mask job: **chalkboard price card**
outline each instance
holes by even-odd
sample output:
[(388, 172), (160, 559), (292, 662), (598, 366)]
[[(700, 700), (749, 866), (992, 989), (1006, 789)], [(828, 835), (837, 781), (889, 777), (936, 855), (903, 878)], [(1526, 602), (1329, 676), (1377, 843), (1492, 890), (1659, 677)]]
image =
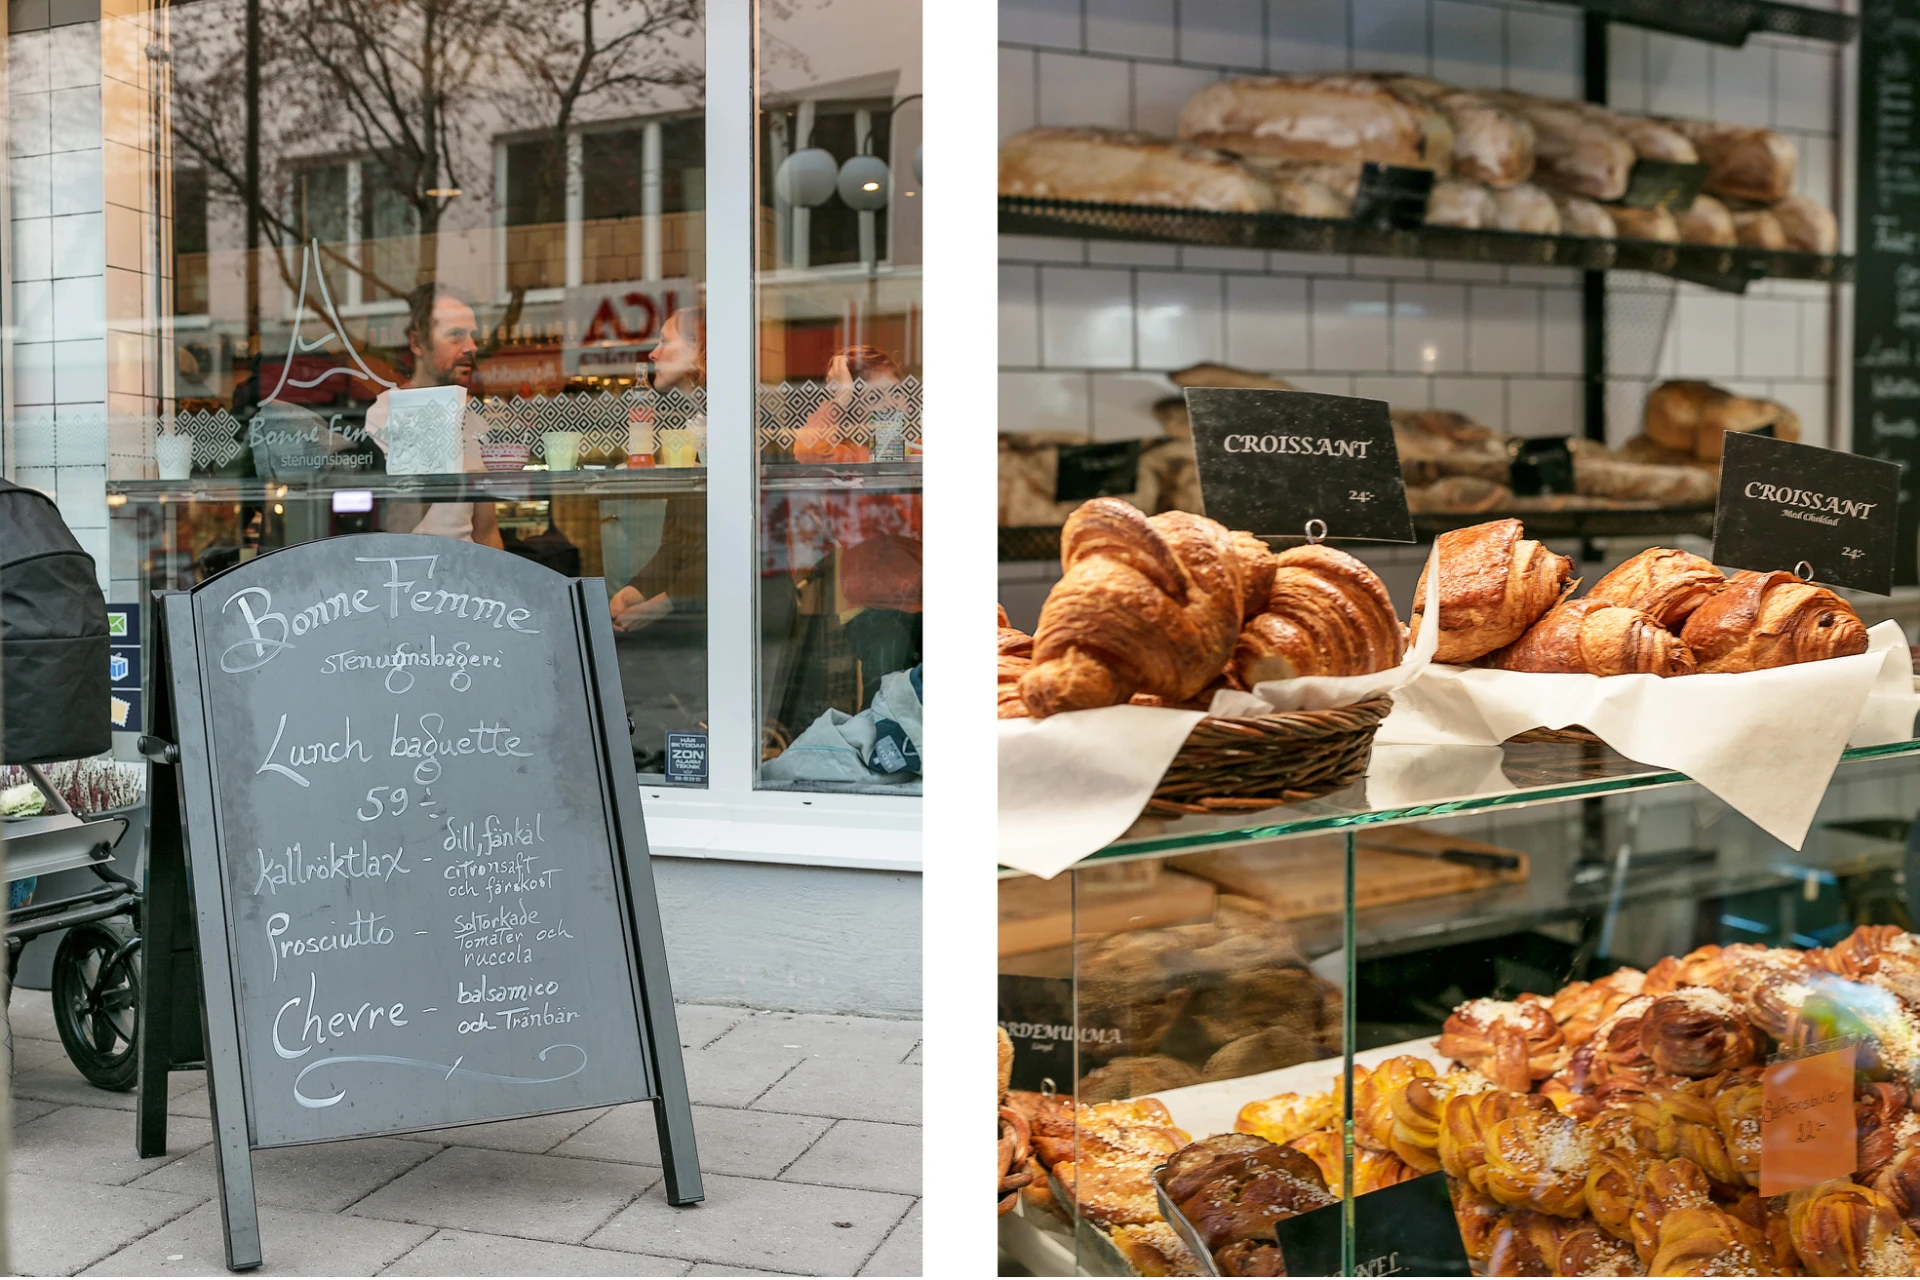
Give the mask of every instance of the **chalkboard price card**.
[(1833, 586), (1890, 594), (1895, 570), (1900, 467), (1878, 459), (1742, 433), (1727, 434), (1715, 522), (1713, 558), (1716, 564), (1764, 571), (1788, 569)]
[(1702, 163), (1686, 163), (1642, 158), (1637, 161), (1630, 172), (1627, 188), (1619, 203), (1634, 208), (1681, 210), (1689, 209), (1702, 188), (1708, 167)]
[(1065, 446), (1058, 448), (1054, 499), (1058, 502), (1082, 502), (1101, 497), (1130, 495), (1138, 490), (1141, 448), (1138, 439)]
[(1383, 229), (1413, 229), (1423, 225), (1436, 175), (1434, 169), (1385, 165), (1370, 161), (1363, 164), (1349, 217), (1362, 224)]
[[(169, 1004), (198, 987), (231, 1268), (261, 1263), (249, 1154), (259, 1149), (654, 1100), (670, 1202), (702, 1198), (660, 924), (602, 583), (570, 580), (521, 558), (459, 540), (378, 533), (323, 540), (262, 556), (163, 601), (155, 734), (142, 745), (176, 777), (155, 806), (149, 877), (150, 915), (194, 921), (192, 947), (148, 939), (143, 1027), (176, 1026)], [(141, 1154), (165, 1150), (165, 1071), (181, 1064), (166, 1034), (142, 1036)], [(184, 894), (190, 913), (167, 911)]]
[[(1467, 1276), (1472, 1273), (1452, 1206), (1445, 1173), (1432, 1173), (1359, 1196), (1353, 1202), (1355, 1247), (1352, 1276)], [(1290, 1276), (1337, 1276), (1348, 1273), (1343, 1270), (1341, 1235), (1345, 1205), (1335, 1204), (1275, 1223), (1277, 1241)]]
[(1207, 515), (1229, 527), (1265, 537), (1304, 536), (1311, 521), (1317, 537), (1411, 543), (1414, 537), (1388, 406), (1383, 402), (1343, 396), (1261, 389), (1189, 388), (1187, 394), (1199, 479)]
[(1894, 581), (1905, 586), (1920, 582), (1920, 511), (1914, 488), (1915, 467), (1920, 465), (1920, 132), (1916, 132), (1916, 83), (1920, 83), (1920, 0), (1863, 0), (1857, 81), (1858, 152), (1855, 242), (1853, 422), (1853, 451), (1901, 464), (1899, 533), (1895, 549)]

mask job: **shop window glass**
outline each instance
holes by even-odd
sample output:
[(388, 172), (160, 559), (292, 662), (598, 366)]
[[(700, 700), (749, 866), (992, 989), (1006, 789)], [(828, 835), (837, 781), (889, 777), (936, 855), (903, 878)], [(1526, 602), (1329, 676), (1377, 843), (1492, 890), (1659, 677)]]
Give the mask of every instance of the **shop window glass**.
[[(486, 4), (353, 0), (201, 0), (171, 9), (165, 26), (102, 23), (102, 118), (138, 137), (161, 121), (159, 149), (106, 145), (105, 324), (100, 377), (79, 406), (53, 378), (16, 380), (24, 454), (66, 469), (96, 437), (111, 504), (98, 515), (119, 600), (193, 583), (264, 550), (334, 534), (383, 529), (473, 538), (575, 575), (604, 577), (643, 779), (701, 786), (697, 771), (666, 776), (668, 735), (707, 732), (704, 344), (704, 7), (700, 0), (513, 0)], [(409, 447), (394, 400), (401, 391), (463, 387), (458, 446), (430, 464), (426, 479), (395, 476)], [(115, 77), (146, 77), (152, 39), (170, 45), (160, 92), (125, 96)], [(528, 466), (509, 491), (482, 488), (482, 471)], [(106, 399), (106, 431), (85, 434), (72, 426)], [(173, 276), (166, 287), (119, 287), (130, 271)], [(17, 280), (47, 280), (50, 274), (16, 255)], [(750, 492), (733, 496), (740, 521), (752, 520)], [(603, 234), (622, 249), (597, 257), (589, 250)], [(15, 337), (51, 345), (52, 332)]]
[(758, 604), (763, 788), (915, 795), (921, 780), (921, 423), (920, 30), (915, 8), (864, 0), (828, 0), (801, 18), (762, 10), (762, 45), (789, 53), (763, 62), (760, 75), (759, 470), (760, 499)]

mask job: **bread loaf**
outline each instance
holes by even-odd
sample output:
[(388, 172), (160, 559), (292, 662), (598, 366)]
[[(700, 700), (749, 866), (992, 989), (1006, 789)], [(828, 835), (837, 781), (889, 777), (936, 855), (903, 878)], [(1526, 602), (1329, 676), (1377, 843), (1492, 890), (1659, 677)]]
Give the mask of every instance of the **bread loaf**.
[(1605, 207), (1584, 197), (1555, 192), (1554, 197), (1564, 234), (1612, 240), (1617, 234), (1617, 227), (1614, 219)]
[(1318, 161), (1287, 161), (1257, 167), (1271, 185), (1277, 212), (1309, 217), (1342, 218), (1349, 216), (1358, 186), (1361, 165)]
[(1500, 230), (1552, 235), (1561, 233), (1562, 227), (1558, 210), (1552, 198), (1539, 187), (1523, 182), (1506, 189), (1492, 192), (1495, 211), (1494, 226)]
[(1823, 205), (1805, 196), (1789, 195), (1772, 206), (1770, 211), (1782, 229), (1789, 249), (1801, 252), (1831, 254), (1837, 250), (1838, 230), (1834, 214)]
[(1791, 141), (1771, 129), (1723, 124), (1717, 122), (1672, 120), (1665, 122), (1689, 138), (1708, 167), (1704, 189), (1717, 196), (1769, 203), (1785, 198), (1792, 190), (1797, 162), (1797, 149)]
[(1261, 681), (1311, 676), (1353, 676), (1384, 670), (1399, 663), (1404, 647), (1404, 631), (1383, 583), (1366, 564), (1346, 553), (1325, 545), (1306, 545), (1276, 555), (1273, 584), (1265, 608), (1247, 621), (1234, 649), (1231, 671), (1249, 689)]
[(1498, 214), (1492, 190), (1480, 183), (1458, 179), (1447, 179), (1435, 183), (1430, 193), (1425, 221), (1428, 225), (1475, 229), (1483, 229), (1494, 225)]
[(1200, 387), (1265, 389), (1294, 391), (1299, 389), (1286, 379), (1216, 363), (1202, 363), (1167, 373), (1167, 379), (1179, 388)]
[(1409, 510), (1415, 514), (1480, 514), (1510, 508), (1515, 497), (1507, 485), (1495, 480), (1470, 475), (1456, 475), (1439, 479), (1427, 485), (1406, 488)]
[(1607, 111), (1603, 107), (1594, 109), (1605, 113), (1605, 117), (1633, 146), (1637, 158), (1683, 164), (1699, 163), (1698, 150), (1683, 133), (1655, 119)]
[(1015, 134), (1000, 145), (999, 188), (1002, 195), (1109, 203), (1158, 205), (1232, 212), (1263, 212), (1275, 208), (1272, 184), (1235, 157), (1194, 145), (1157, 138), (1148, 134), (1084, 127), (1042, 127)]
[(1737, 243), (1737, 233), (1733, 218), (1726, 205), (1714, 197), (1703, 193), (1697, 196), (1689, 208), (1675, 215), (1680, 237), (1684, 242), (1728, 246)]
[(1444, 176), (1451, 168), (1452, 132), (1445, 115), (1424, 98), (1363, 75), (1334, 74), (1301, 76), (1255, 76), (1218, 81), (1195, 93), (1182, 110), (1179, 132), (1184, 141), (1231, 151), (1254, 163), (1276, 160), (1376, 161), (1384, 164), (1431, 168)]
[(1663, 383), (1650, 393), (1646, 402), (1643, 428), (1647, 437), (1656, 444), (1707, 461), (1716, 461), (1722, 456), (1725, 433), (1772, 427), (1776, 438), (1797, 442), (1800, 434), (1798, 416), (1786, 406), (1770, 400), (1738, 396), (1704, 381), (1677, 380)]
[(1485, 665), (1504, 670), (1545, 673), (1580, 673), (1604, 676), (1640, 673), (1665, 677), (1692, 673), (1694, 657), (1679, 638), (1646, 613), (1591, 597), (1555, 605), (1516, 642), (1487, 656)]
[(1386, 76), (1391, 83), (1424, 97), (1446, 116), (1452, 132), (1452, 172), (1458, 177), (1479, 182), (1503, 190), (1529, 178), (1534, 168), (1534, 133), (1527, 118), (1483, 94), (1415, 76)]
[(1518, 94), (1504, 94), (1495, 99), (1527, 118), (1535, 134), (1535, 169), (1540, 181), (1572, 193), (1606, 201), (1618, 199), (1624, 192), (1637, 153), (1626, 137), (1605, 119), (1597, 118), (1582, 109), (1584, 104), (1557, 101)]
[(1672, 212), (1662, 208), (1645, 209), (1616, 205), (1609, 208), (1620, 238), (1664, 242), (1677, 242), (1680, 238), (1679, 226)]
[[(1505, 519), (1444, 533), (1435, 541), (1440, 564), (1437, 662), (1467, 663), (1516, 640), (1570, 589), (1571, 561), (1546, 549), (1540, 542), (1523, 538), (1519, 520)], [(1416, 591), (1411, 633), (1417, 636), (1425, 603), (1427, 570), (1423, 569)]]
[(1709, 506), (1714, 502), (1718, 483), (1712, 472), (1696, 466), (1647, 464), (1613, 452), (1593, 442), (1575, 440), (1569, 443), (1574, 453), (1577, 492), (1583, 496), (1667, 507)]
[(1762, 573), (1742, 570), (1729, 579), (1724, 589), (1691, 613), (1681, 637), (1693, 649), (1701, 672), (1744, 672), (1866, 652), (1866, 628), (1848, 604), (1831, 590), (1809, 583), (1788, 572)]
[(1773, 251), (1788, 249), (1789, 245), (1783, 226), (1771, 211), (1762, 209), (1733, 213), (1732, 218), (1738, 243), (1741, 247)]

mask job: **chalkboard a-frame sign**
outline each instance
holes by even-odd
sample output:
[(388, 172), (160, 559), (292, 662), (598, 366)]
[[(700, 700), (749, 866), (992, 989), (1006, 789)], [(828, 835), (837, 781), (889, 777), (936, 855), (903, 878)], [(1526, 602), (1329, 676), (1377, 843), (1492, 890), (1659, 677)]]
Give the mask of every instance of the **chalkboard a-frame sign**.
[(704, 1198), (665, 954), (603, 583), (568, 579), (506, 552), (435, 537), (370, 533), (277, 550), (161, 601), (154, 735), (141, 743), (154, 765), (136, 1147), (143, 1157), (165, 1153), (167, 1071), (206, 1063), (229, 1269), (261, 1265), (251, 1150), (654, 1100), (668, 1201), (684, 1205)]

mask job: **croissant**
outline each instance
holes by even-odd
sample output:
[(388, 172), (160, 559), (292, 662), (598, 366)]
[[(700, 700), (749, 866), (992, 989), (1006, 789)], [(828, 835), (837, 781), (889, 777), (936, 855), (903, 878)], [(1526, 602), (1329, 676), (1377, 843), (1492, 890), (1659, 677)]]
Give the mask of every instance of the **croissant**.
[(1525, 1092), (1534, 1081), (1546, 1079), (1566, 1064), (1567, 1052), (1564, 1039), (1548, 1005), (1537, 997), (1527, 995), (1516, 1001), (1473, 1000), (1457, 1008), (1446, 1020), (1436, 1051), (1475, 1070), (1501, 1088)]
[(1810, 1275), (1822, 1276), (1913, 1276), (1920, 1267), (1920, 1239), (1905, 1223), (1891, 1200), (1878, 1192), (1845, 1179), (1839, 1179), (1793, 1192), (1788, 1199), (1787, 1219), (1792, 1245)]
[(1668, 1214), (1682, 1209), (1711, 1207), (1710, 1187), (1702, 1171), (1688, 1159), (1654, 1160), (1645, 1167), (1629, 1223), (1636, 1252), (1643, 1263), (1651, 1263), (1659, 1247), (1662, 1221)]
[(1404, 653), (1405, 633), (1382, 581), (1363, 562), (1345, 552), (1323, 545), (1305, 545), (1276, 555), (1272, 588), (1262, 610), (1246, 622), (1234, 649), (1231, 671), (1248, 689), (1261, 681), (1309, 676), (1353, 676), (1395, 667)]
[(1485, 1164), (1480, 1177), (1485, 1192), (1499, 1202), (1515, 1208), (1529, 1208), (1562, 1217), (1579, 1217), (1586, 1208), (1586, 1180), (1597, 1148), (1592, 1133), (1570, 1117), (1551, 1111), (1529, 1110), (1498, 1122), (1486, 1131), (1484, 1143)]
[(1679, 638), (1648, 614), (1591, 596), (1555, 605), (1519, 639), (1487, 656), (1483, 661), (1492, 668), (1521, 672), (1582, 673), (1603, 676), (1640, 673), (1664, 677), (1691, 674), (1695, 658)]
[(1063, 576), (1048, 595), (1033, 642), (1034, 666), (1020, 680), (1019, 693), (1032, 717), (1123, 703), (1139, 692), (1183, 702), (1192, 697), (1223, 671), (1251, 602), (1265, 601), (1271, 588), (1272, 553), (1253, 535), (1232, 533), (1205, 517), (1177, 511), (1149, 518), (1121, 500), (1104, 498), (1085, 503), (1068, 518), (1062, 530)]
[[(1572, 565), (1567, 557), (1556, 555), (1535, 540), (1523, 539), (1520, 520), (1510, 518), (1443, 533), (1436, 541), (1440, 564), (1438, 638), (1435, 660), (1446, 663), (1466, 663), (1513, 642), (1568, 592)], [(1412, 632), (1417, 634), (1426, 599), (1426, 572), (1424, 568), (1416, 588)]]
[(1334, 1124), (1342, 1109), (1332, 1093), (1302, 1094), (1289, 1093), (1245, 1104), (1236, 1116), (1235, 1132), (1256, 1135), (1272, 1142), (1285, 1144), (1307, 1133)]
[(1763, 1235), (1748, 1224), (1713, 1205), (1691, 1205), (1670, 1210), (1660, 1222), (1655, 1248), (1648, 1262), (1648, 1275), (1662, 1277), (1720, 1276), (1765, 1276), (1778, 1274), (1773, 1266), (1771, 1251)]
[(1004, 608), (998, 608), (998, 719), (1026, 718), (1027, 712), (1019, 697), (1018, 686), (1020, 680), (1031, 666), (1032, 637), (1011, 626)]
[(1699, 606), (1723, 589), (1727, 578), (1706, 559), (1682, 550), (1655, 547), (1632, 557), (1604, 576), (1589, 592), (1589, 597), (1602, 599), (1652, 615), (1661, 626), (1677, 631)]
[(1658, 1073), (1699, 1078), (1742, 1067), (1754, 1060), (1758, 1042), (1737, 1003), (1723, 993), (1710, 988), (1692, 987), (1656, 999), (1640, 1020), (1641, 1048)]
[(1867, 644), (1866, 629), (1851, 607), (1833, 591), (1802, 580), (1788, 572), (1760, 573), (1742, 570), (1729, 579), (1726, 588), (1691, 614), (1682, 632), (1682, 639), (1694, 652), (1698, 670), (1705, 672), (1743, 672), (1863, 653)]

